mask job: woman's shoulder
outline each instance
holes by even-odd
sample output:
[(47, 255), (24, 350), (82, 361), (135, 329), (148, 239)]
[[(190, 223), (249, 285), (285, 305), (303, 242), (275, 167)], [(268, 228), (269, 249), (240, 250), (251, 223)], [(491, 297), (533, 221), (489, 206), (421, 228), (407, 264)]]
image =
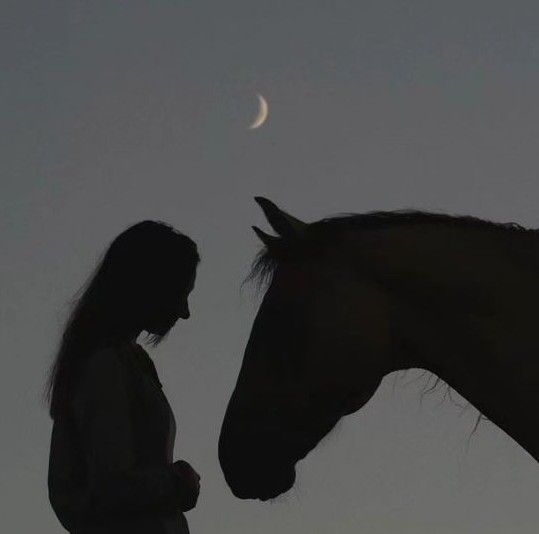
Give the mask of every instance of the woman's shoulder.
[(106, 390), (112, 390), (125, 386), (125, 378), (127, 369), (126, 362), (125, 347), (116, 345), (110, 345), (96, 348), (88, 352), (82, 360), (79, 367), (77, 385), (73, 400), (82, 399), (94, 395), (98, 391), (102, 393)]
[(83, 371), (90, 372), (101, 371), (107, 369), (111, 371), (120, 368), (125, 358), (125, 347), (118, 345), (108, 345), (106, 346), (98, 347), (89, 352), (84, 359), (83, 364)]

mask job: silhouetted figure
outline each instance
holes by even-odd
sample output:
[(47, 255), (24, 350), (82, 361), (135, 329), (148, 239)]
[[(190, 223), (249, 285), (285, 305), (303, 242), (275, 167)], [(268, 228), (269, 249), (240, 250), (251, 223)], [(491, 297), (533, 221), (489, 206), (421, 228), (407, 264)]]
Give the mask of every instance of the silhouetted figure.
[(256, 198), (278, 236), (271, 236), (254, 227), (266, 247), (257, 258), (250, 277), (270, 282), (252, 328), (239, 377), (224, 419), (219, 442), (220, 463), (230, 488), (237, 497), (267, 499), (287, 491), (295, 482), (295, 464), (309, 453), (343, 416), (359, 410), (375, 393), (383, 377), (392, 371), (420, 367), (437, 375), (539, 460), (539, 334), (537, 314), (539, 299), (539, 232), (511, 224), (497, 224), (470, 217), (457, 217), (413, 211), (383, 212), (338, 216), (307, 224), (283, 212), (267, 199)]
[(89, 280), (67, 324), (48, 382), (47, 393), (53, 420), (48, 477), (49, 499), (60, 522), (69, 532), (79, 534), (187, 534), (188, 526), (183, 513), (195, 507), (199, 491), (199, 476), (186, 461), (172, 461), (176, 429), (174, 415), (162, 389), (153, 361), (136, 341), (141, 331), (146, 331), (153, 346), (160, 343), (178, 319), (189, 318), (188, 296), (193, 289), (199, 257), (195, 242), (164, 223), (145, 220), (127, 229), (113, 241), (93, 276)]

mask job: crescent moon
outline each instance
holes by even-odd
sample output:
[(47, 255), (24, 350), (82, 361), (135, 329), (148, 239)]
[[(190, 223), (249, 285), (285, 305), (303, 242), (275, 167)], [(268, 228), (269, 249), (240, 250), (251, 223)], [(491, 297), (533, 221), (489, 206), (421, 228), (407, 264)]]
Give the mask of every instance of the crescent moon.
[(247, 129), (253, 130), (251, 129), (256, 129), (263, 125), (267, 118), (269, 113), (268, 103), (265, 99), (261, 94), (256, 94), (259, 102), (259, 107), (258, 114), (254, 121)]

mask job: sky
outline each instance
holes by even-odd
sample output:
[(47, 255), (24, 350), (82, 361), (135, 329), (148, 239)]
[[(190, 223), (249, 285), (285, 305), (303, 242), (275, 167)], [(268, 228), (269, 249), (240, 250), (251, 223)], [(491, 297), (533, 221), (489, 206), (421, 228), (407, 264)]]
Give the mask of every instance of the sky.
[[(478, 412), (457, 407), (437, 392), (420, 399), (427, 380), (418, 371), (388, 376), (364, 410), (342, 420), (338, 429), (298, 466), (298, 482), (292, 491), (271, 503), (238, 500), (227, 488), (217, 460), (217, 436), (259, 300), (254, 289), (240, 286), (260, 245), (250, 225), (270, 229), (253, 197), (261, 194), (307, 222), (338, 213), (417, 208), (539, 227), (539, 7), (537, 2), (338, 0), (285, 1), (47, 1), (4, 0), (0, 9), (0, 114), (2, 185), (0, 200), (0, 336), (3, 346), (0, 401), (2, 430), (0, 531), (62, 533), (48, 501), (46, 483), (51, 424), (40, 395), (72, 299), (112, 239), (131, 224), (147, 218), (167, 221), (196, 240), (202, 257), (188, 321), (178, 323), (165, 342), (151, 352), (178, 423), (175, 457), (187, 459), (203, 477), (198, 507), (187, 514), (192, 534), (413, 533), (535, 534), (538, 522), (539, 469), (536, 462), (506, 434), (486, 421), (471, 435)], [(246, 128), (257, 114), (257, 92), (269, 103), (269, 120), (257, 131)]]

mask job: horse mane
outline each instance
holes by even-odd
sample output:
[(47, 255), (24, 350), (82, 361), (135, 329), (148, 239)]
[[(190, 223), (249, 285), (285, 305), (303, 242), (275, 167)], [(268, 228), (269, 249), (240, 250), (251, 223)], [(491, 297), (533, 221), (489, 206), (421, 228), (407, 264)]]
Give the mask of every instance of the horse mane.
[[(526, 228), (519, 224), (514, 222), (503, 223), (490, 221), (473, 216), (460, 216), (410, 209), (389, 211), (376, 211), (364, 213), (347, 213), (325, 218), (308, 224), (305, 237), (302, 243), (310, 243), (319, 247), (330, 243), (343, 233), (355, 230), (379, 229), (394, 226), (401, 226), (411, 224), (437, 224), (500, 231), (511, 233), (539, 235), (538, 230)], [(282, 256), (276, 254), (269, 247), (263, 247), (258, 253), (252, 263), (250, 272), (243, 283), (255, 281), (259, 288), (269, 283), (277, 267), (282, 260)], [(299, 257), (307, 252), (308, 248), (304, 246), (300, 248), (293, 242), (286, 246), (294, 249), (295, 257)]]

